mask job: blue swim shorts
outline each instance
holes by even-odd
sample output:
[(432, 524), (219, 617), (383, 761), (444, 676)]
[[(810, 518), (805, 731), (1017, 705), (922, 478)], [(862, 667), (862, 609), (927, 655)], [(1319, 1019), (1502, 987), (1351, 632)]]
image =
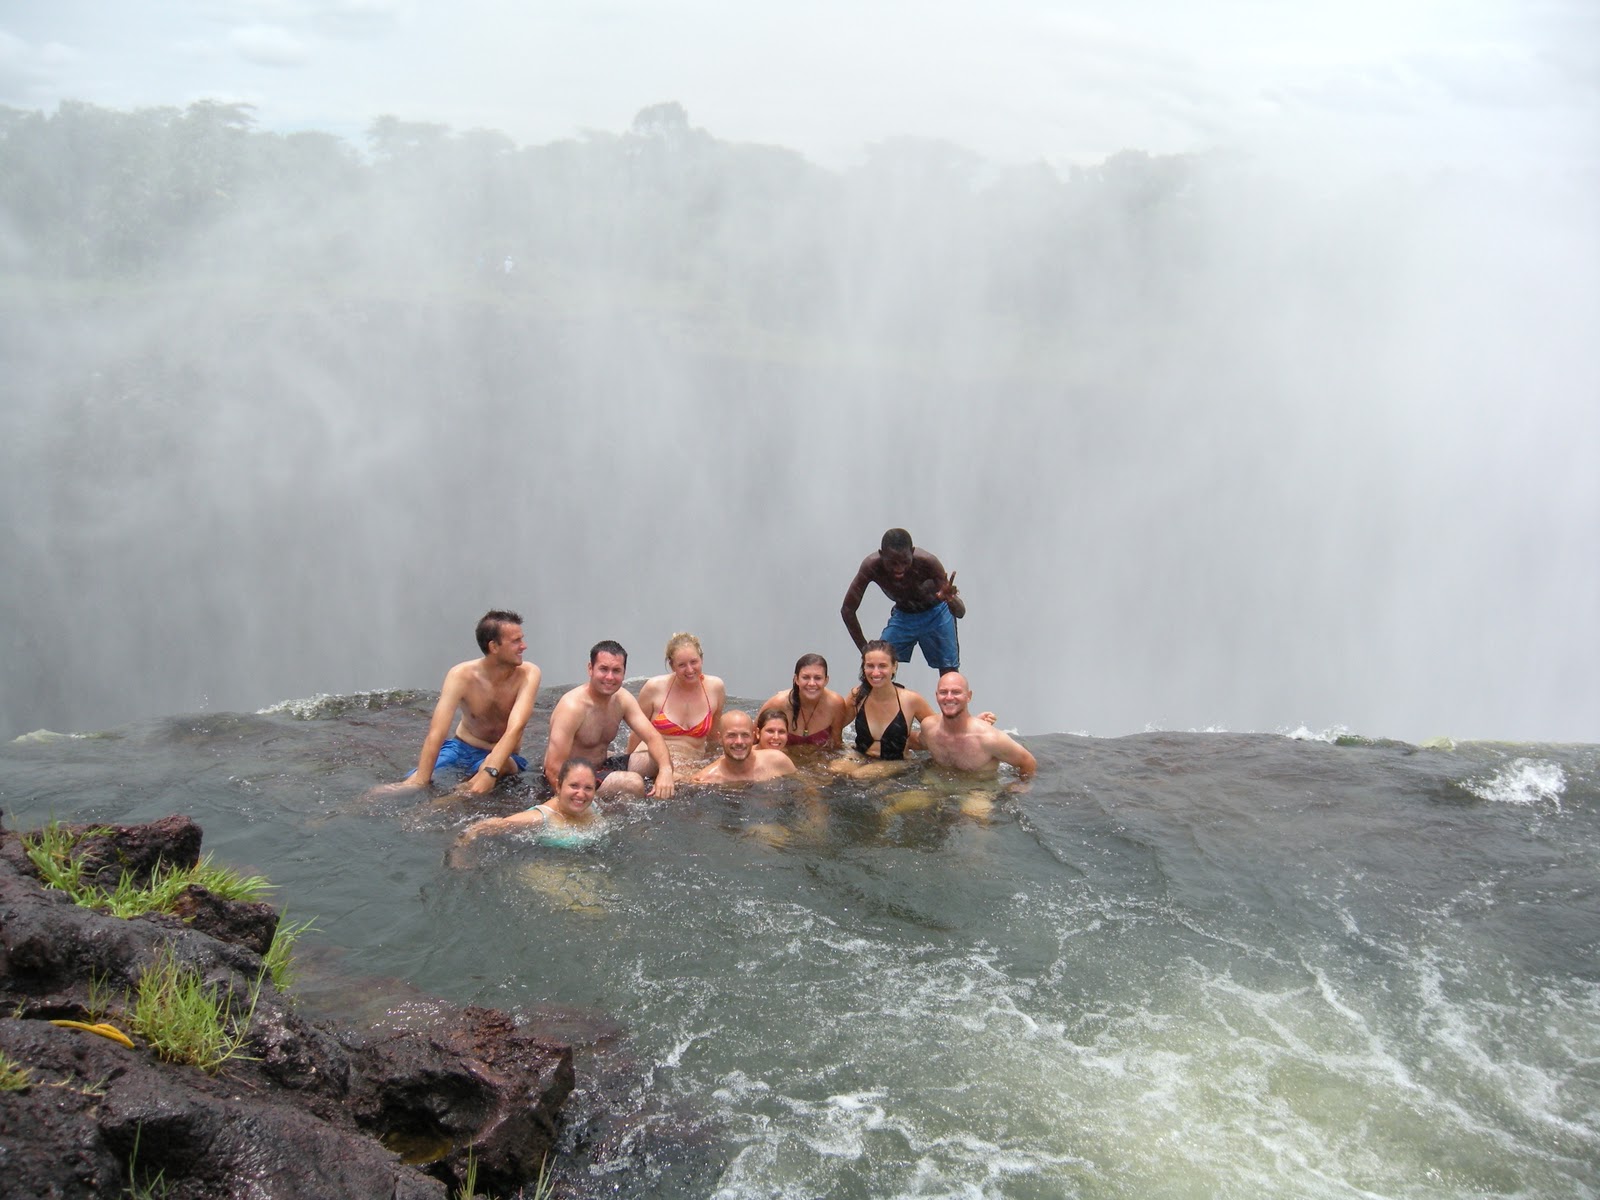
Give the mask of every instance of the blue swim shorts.
[(946, 603), (941, 602), (933, 608), (917, 613), (905, 613), (897, 606), (892, 609), (889, 621), (882, 633), (881, 638), (893, 645), (899, 662), (908, 663), (916, 646), (920, 644), (926, 663), (940, 672), (959, 670), (959, 646), (955, 619)]
[[(469, 776), (474, 775), (480, 770), (489, 752), (453, 737), (446, 740), (441, 747), (434, 766), (435, 774), (443, 769), (459, 769)], [(525, 757), (513, 754), (512, 759), (519, 771), (526, 770), (528, 764)]]

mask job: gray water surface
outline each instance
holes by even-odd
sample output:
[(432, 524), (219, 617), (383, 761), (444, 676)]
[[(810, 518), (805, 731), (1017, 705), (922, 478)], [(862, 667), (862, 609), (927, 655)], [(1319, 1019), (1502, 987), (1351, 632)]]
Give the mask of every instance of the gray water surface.
[[(134, 821), (179, 811), (198, 819), (217, 858), (271, 876), (292, 917), (315, 917), (307, 961), (336, 964), (348, 991), (407, 988), (526, 1013), (588, 1013), (620, 1023), (638, 1094), (634, 1124), (571, 1181), (595, 1194), (751, 1197), (1588, 1197), (1600, 1194), (1600, 915), (1595, 746), (1349, 744), (1253, 735), (1155, 733), (1117, 739), (1027, 737), (1041, 770), (1030, 793), (1003, 798), (987, 821), (964, 817), (923, 773), (869, 786), (807, 779), (734, 794), (702, 790), (610, 807), (608, 833), (591, 847), (564, 851), (508, 837), (485, 847), (471, 867), (447, 866), (446, 849), (466, 820), (528, 803), (525, 794), (476, 801), (360, 798), (412, 763), (432, 696), (400, 693), (293, 703), (264, 714), (175, 717), (87, 737), (34, 737), (0, 750), (0, 802), (13, 829), (58, 819)], [(911, 792), (934, 804), (890, 813)], [(547, 691), (528, 748), (539, 752)]]

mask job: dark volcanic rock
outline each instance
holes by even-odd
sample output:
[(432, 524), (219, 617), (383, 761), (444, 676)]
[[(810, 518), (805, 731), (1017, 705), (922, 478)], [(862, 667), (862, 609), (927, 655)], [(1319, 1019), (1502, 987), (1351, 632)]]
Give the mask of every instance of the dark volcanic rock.
[(272, 945), (279, 921), (279, 914), (270, 904), (223, 900), (201, 886), (191, 886), (179, 896), (174, 914), (193, 928), (220, 940), (243, 946), (258, 955), (265, 955)]
[[(185, 907), (193, 923), (169, 915), (122, 919), (82, 908), (40, 884), (15, 835), (0, 829), (0, 1014), (0, 1051), (29, 1072), (30, 1087), (0, 1094), (0, 1199), (116, 1196), (159, 1177), (168, 1200), (248, 1197), (252, 1200), (442, 1198), (461, 1176), (470, 1144), (481, 1188), (506, 1194), (534, 1178), (553, 1144), (559, 1108), (574, 1085), (571, 1050), (528, 1032), (503, 1012), (430, 1002), (377, 1029), (352, 1029), (304, 1019), (264, 976), (260, 952), (269, 945), (277, 917), (266, 906), (232, 903), (192, 888)], [(245, 1047), (215, 1074), (163, 1060), (137, 1035), (133, 1050), (95, 1032), (49, 1024), (50, 1018), (108, 1022), (128, 1032), (132, 991), (140, 974), (163, 946), (244, 1009), (256, 996)], [(103, 874), (148, 873), (159, 863), (192, 864), (199, 854), (199, 827), (181, 817), (149, 826), (97, 833), (88, 844)]]
[(157, 867), (192, 868), (199, 860), (202, 832), (199, 826), (186, 816), (172, 815), (146, 825), (130, 826), (82, 826), (68, 827), (90, 833), (79, 846), (78, 858), (86, 866), (85, 875), (89, 881), (109, 891), (115, 889), (124, 873), (140, 886), (147, 883)]

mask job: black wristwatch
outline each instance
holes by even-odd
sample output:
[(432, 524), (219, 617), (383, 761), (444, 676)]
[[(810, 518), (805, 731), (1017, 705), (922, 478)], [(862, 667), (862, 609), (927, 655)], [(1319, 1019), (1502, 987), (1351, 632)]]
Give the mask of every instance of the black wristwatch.
[(485, 766), (482, 770), (492, 778), (498, 779), (500, 775), (500, 771), (498, 768), (491, 766)]

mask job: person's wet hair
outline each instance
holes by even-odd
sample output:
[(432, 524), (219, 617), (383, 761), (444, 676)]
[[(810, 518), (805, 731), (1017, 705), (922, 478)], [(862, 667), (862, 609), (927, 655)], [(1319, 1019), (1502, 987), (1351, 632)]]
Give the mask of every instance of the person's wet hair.
[(666, 663), (670, 668), (674, 654), (686, 646), (692, 646), (698, 655), (703, 658), (703, 650), (699, 639), (691, 633), (685, 632), (679, 632), (672, 635), (666, 645), (665, 654)]
[(506, 624), (522, 625), (523, 619), (520, 614), (507, 610), (490, 610), (478, 622), (475, 632), (476, 641), (481, 651), (487, 655), (491, 643), (500, 640), (502, 626)]
[(627, 652), (617, 641), (608, 639), (596, 643), (591, 649), (589, 655), (589, 663), (591, 667), (595, 664), (600, 653), (607, 653), (621, 657), (625, 669), (627, 661)]
[(564, 761), (559, 770), (557, 780), (557, 787), (563, 784), (572, 770), (579, 768), (587, 770), (598, 780), (598, 773), (594, 764), (589, 759), (574, 756)]
[(865, 659), (867, 654), (874, 651), (880, 651), (887, 654), (891, 663), (891, 668), (898, 667), (898, 657), (893, 645), (886, 640), (870, 640), (862, 647), (860, 681), (858, 694), (863, 701), (871, 690), (871, 686), (865, 674)]

